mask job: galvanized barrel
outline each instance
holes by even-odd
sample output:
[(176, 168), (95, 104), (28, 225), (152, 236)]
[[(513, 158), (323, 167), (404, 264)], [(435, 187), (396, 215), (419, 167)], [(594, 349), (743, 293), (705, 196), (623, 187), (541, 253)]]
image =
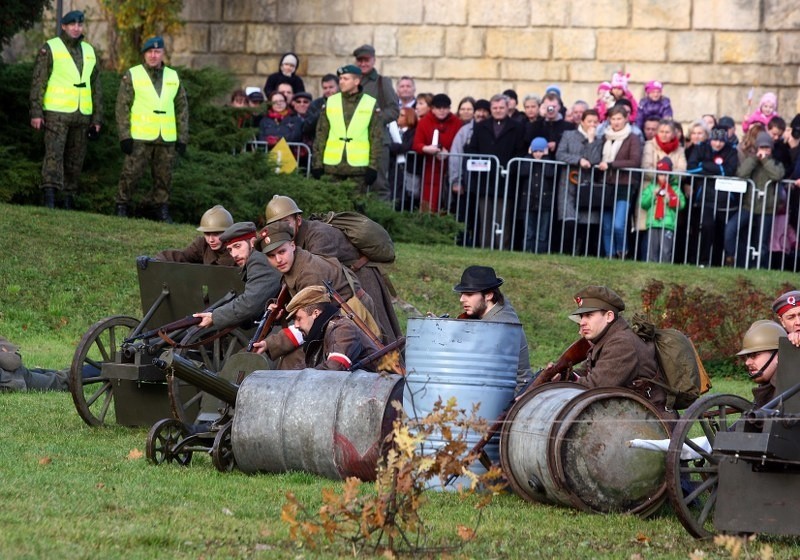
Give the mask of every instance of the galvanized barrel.
[(587, 390), (573, 384), (553, 383), (536, 389), (524, 395), (511, 409), (501, 432), (500, 447), (501, 466), (514, 492), (525, 500), (570, 506), (589, 512), (626, 512), (646, 516), (655, 512), (665, 498), (665, 463), (663, 454), (628, 447), (627, 442), (632, 439), (668, 439), (670, 435), (668, 428), (651, 403), (634, 392), (623, 388), (599, 388)]
[[(518, 324), (471, 320), (427, 318), (409, 318), (406, 339), (406, 389), (404, 393), (404, 410), (410, 418), (421, 418), (430, 413), (439, 397), (445, 402), (451, 397), (455, 397), (459, 406), (469, 411), (474, 403), (480, 403), (479, 414), (491, 424), (505, 409), (514, 397), (522, 327)], [(498, 438), (494, 438), (485, 448), (492, 462), (499, 461)], [(442, 436), (436, 436), (425, 444), (433, 449), (443, 445)], [(467, 437), (469, 448), (477, 443), (482, 435), (471, 432)], [(477, 461), (472, 468), (477, 472), (486, 472)], [(450, 487), (456, 487), (460, 481), (456, 480)]]
[(335, 479), (342, 479), (353, 476), (365, 480), (375, 480), (377, 462), (381, 455), (384, 439), (391, 431), (397, 412), (391, 403), (402, 400), (403, 378), (396, 375), (386, 375), (363, 371), (343, 372), (307, 369), (298, 371), (260, 371), (250, 374), (239, 387), (232, 429), (232, 448), (238, 468), (245, 472), (283, 472), (291, 470), (302, 470)]

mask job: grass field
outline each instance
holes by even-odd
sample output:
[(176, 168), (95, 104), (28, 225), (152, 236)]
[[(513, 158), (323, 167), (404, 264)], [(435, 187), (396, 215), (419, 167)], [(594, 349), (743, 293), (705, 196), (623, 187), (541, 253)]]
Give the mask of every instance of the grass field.
[[(208, 457), (196, 457), (188, 469), (172, 465), (152, 466), (143, 457), (147, 428), (87, 427), (77, 415), (69, 394), (0, 394), (4, 413), (0, 451), (0, 558), (265, 558), (346, 557), (350, 551), (340, 548), (311, 552), (288, 539), (288, 529), (279, 519), (287, 490), (312, 507), (320, 502), (320, 489), (339, 484), (305, 473), (248, 476), (239, 472), (217, 473)], [(4, 264), (0, 269), (0, 333), (21, 345), (29, 366), (62, 367), (68, 363), (80, 338), (93, 322), (114, 314), (141, 316), (134, 257), (169, 247), (182, 247), (195, 235), (193, 228), (0, 204), (0, 236)], [(654, 265), (556, 256), (546, 257), (418, 245), (399, 245), (397, 262), (389, 271), (400, 298), (424, 312), (457, 314), (459, 308), (452, 287), (468, 264), (491, 264), (506, 281), (504, 291), (521, 314), (531, 346), (533, 367), (540, 367), (556, 357), (575, 337), (575, 325), (564, 316), (572, 309), (572, 294), (586, 283), (605, 283), (620, 291), (632, 311), (639, 305), (639, 290), (652, 277), (725, 292), (742, 271)], [(715, 543), (695, 541), (687, 534), (667, 505), (646, 521), (629, 515), (588, 515), (571, 509), (528, 504), (511, 493), (498, 496), (483, 514), (475, 540), (443, 556), (453, 558), (729, 558), (733, 554)], [(476, 518), (471, 502), (463, 503), (455, 494), (430, 492), (424, 512), (433, 545), (442, 540), (454, 543), (457, 524), (470, 525)], [(800, 558), (800, 539), (759, 537), (739, 557)], [(750, 276), (764, 292), (795, 279), (790, 273), (758, 272)], [(714, 380), (714, 391), (749, 395), (748, 383), (744, 378)]]

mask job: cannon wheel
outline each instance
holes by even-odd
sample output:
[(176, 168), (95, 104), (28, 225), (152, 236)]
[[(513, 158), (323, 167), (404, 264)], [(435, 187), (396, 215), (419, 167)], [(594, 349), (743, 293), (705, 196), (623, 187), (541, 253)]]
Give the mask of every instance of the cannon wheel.
[[(712, 449), (717, 432), (729, 430), (744, 412), (752, 408), (752, 403), (741, 397), (727, 394), (705, 396), (689, 407), (678, 421), (671, 438), (666, 458), (667, 491), (670, 501), (679, 519), (687, 531), (696, 538), (708, 538), (714, 536), (713, 515), (717, 495), (719, 458), (697, 446), (691, 439), (703, 436), (707, 437)], [(681, 455), (684, 445), (698, 453), (701, 458), (681, 461)]]
[(215, 468), (221, 472), (231, 472), (235, 466), (235, 459), (233, 454), (231, 437), (232, 429), (232, 421), (229, 421), (220, 428), (214, 440), (211, 452), (212, 462)]
[(182, 466), (188, 465), (192, 458), (192, 451), (183, 450), (175, 453), (176, 446), (190, 435), (190, 430), (185, 424), (172, 418), (168, 418), (159, 421), (153, 425), (148, 434), (146, 445), (146, 455), (148, 460), (156, 465), (166, 462), (176, 462)]
[[(234, 354), (247, 347), (249, 339), (241, 330), (235, 329), (229, 333), (198, 348), (180, 350), (181, 354), (190, 359), (200, 361), (207, 370), (218, 373), (222, 370), (227, 359)], [(187, 384), (171, 374), (168, 378), (169, 397), (174, 418), (189, 425), (195, 423), (204, 392), (199, 391), (187, 397), (186, 391), (181, 389)], [(190, 332), (181, 342), (182, 345), (188, 345), (208, 336), (209, 332), (206, 330)]]
[[(89, 426), (99, 426), (105, 424), (107, 416), (113, 405), (113, 383), (106, 377), (102, 377), (102, 364), (115, 362), (123, 340), (139, 325), (139, 321), (129, 316), (113, 316), (97, 322), (85, 333), (78, 345), (70, 367), (69, 378), (69, 388), (78, 413)], [(93, 377), (83, 377), (83, 370), (86, 365), (97, 368), (100, 374)]]

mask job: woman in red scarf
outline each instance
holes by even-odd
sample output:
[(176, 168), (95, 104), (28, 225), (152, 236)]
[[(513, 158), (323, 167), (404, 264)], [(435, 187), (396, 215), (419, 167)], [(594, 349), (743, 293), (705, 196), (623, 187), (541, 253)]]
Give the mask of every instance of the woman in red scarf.
[(445, 94), (438, 94), (433, 97), (430, 111), (420, 120), (415, 133), (412, 149), (416, 152), (424, 155), (423, 160), (424, 165), (420, 204), (421, 210), (438, 213), (441, 203), (442, 184), (447, 184), (446, 179), (448, 167), (446, 160), (450, 148), (457, 132), (462, 125), (461, 120), (455, 115), (451, 113), (451, 99)]

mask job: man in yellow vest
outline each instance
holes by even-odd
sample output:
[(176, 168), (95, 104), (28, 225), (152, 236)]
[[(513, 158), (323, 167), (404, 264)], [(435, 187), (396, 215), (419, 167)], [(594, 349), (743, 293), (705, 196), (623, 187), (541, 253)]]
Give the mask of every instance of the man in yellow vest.
[(188, 137), (188, 105), (185, 91), (176, 71), (164, 64), (164, 41), (160, 36), (146, 40), (142, 48), (144, 63), (130, 69), (122, 78), (116, 102), (116, 116), (121, 149), (126, 155), (120, 177), (116, 202), (117, 216), (127, 216), (133, 189), (149, 165), (152, 171), (153, 182), (152, 201), (155, 205), (157, 219), (171, 223), (168, 204), (173, 168), (177, 154), (185, 153)]
[(41, 187), (43, 191), (45, 207), (55, 208), (56, 191), (63, 191), (63, 207), (70, 210), (74, 204), (74, 199), (87, 148), (87, 139), (96, 137), (100, 130), (102, 118), (102, 102), (99, 72), (95, 52), (91, 45), (84, 41), (83, 29), (84, 13), (76, 10), (63, 15), (61, 22), (61, 34), (45, 43), (38, 53), (34, 67), (30, 98), (31, 126), (37, 130), (44, 130), (45, 153), (43, 162)]
[(360, 83), (362, 73), (360, 67), (353, 65), (346, 65), (336, 70), (339, 80), (340, 92), (331, 96), (327, 99), (317, 126), (313, 149), (312, 175), (319, 179), (323, 173), (329, 175), (338, 180), (351, 179), (358, 183), (361, 193), (366, 193), (377, 178), (382, 149), (382, 126), (377, 108), (377, 99), (364, 93)]

